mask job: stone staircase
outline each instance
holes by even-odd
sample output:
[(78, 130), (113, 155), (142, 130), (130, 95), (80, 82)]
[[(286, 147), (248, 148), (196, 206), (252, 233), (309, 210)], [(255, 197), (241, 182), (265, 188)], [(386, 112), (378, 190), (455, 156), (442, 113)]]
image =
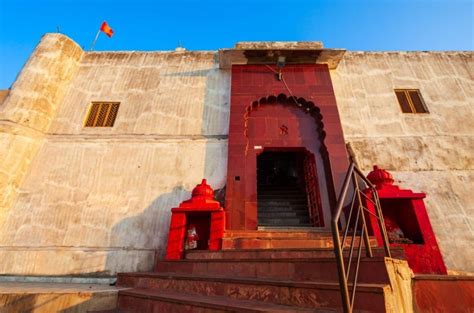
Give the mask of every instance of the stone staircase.
[[(131, 288), (119, 292), (117, 312), (262, 312), (341, 312), (342, 308), (336, 264), (329, 233), (308, 231), (229, 231), (225, 234), (223, 250), (214, 252), (196, 250), (187, 252), (183, 261), (158, 261), (154, 272), (118, 274), (117, 286)], [(374, 248), (375, 258), (362, 258), (360, 268), (355, 311), (364, 312), (385, 312), (390, 290), (390, 280), (383, 258), (384, 252), (378, 248)], [(394, 257), (403, 258), (403, 249), (394, 249)]]
[(269, 185), (258, 185), (258, 220), (259, 226), (292, 226), (307, 227), (311, 226), (309, 217), (306, 191), (304, 191), (296, 185), (281, 186), (268, 184)]

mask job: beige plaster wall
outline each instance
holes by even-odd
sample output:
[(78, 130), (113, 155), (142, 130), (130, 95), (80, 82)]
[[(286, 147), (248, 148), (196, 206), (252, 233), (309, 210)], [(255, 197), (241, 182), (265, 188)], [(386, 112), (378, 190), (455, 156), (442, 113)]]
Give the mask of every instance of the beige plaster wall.
[[(347, 52), (338, 68), (331, 73), (346, 142), (350, 145), (361, 168), (368, 173), (374, 163), (390, 171), (401, 187), (427, 193), (426, 207), (448, 269), (474, 272), (474, 224), (474, 123), (473, 52)], [(394, 92), (394, 88), (414, 88), (420, 90), (430, 114), (405, 114), (401, 111)]]
[(29, 168), (32, 161), (43, 141), (45, 132), (49, 129), (52, 120), (56, 114), (57, 108), (68, 87), (69, 83), (77, 68), (78, 63), (83, 53), (80, 47), (65, 36), (54, 34), (46, 34), (41, 40), (8, 93), (2, 92), (2, 103), (0, 107), (0, 156), (0, 229), (2, 229), (7, 215), (19, 191), (20, 186)]
[[(7, 215), (4, 228), (0, 233), (0, 260), (0, 273), (23, 275), (66, 275), (71, 274), (112, 275), (118, 271), (151, 271), (156, 254), (162, 256), (166, 243), (171, 208), (190, 196), (190, 191), (205, 177), (214, 189), (223, 187), (226, 178), (229, 99), (229, 72), (218, 70), (214, 52), (143, 52), (89, 53), (84, 55), (66, 93), (56, 116), (21, 188), (19, 197)], [(91, 101), (120, 101), (120, 106), (114, 128), (84, 128), (83, 123)]]
[[(101, 52), (94, 53), (87, 52), (83, 59), (61, 106), (59, 113), (50, 130), (50, 134), (87, 135), (169, 135), (173, 136), (218, 135), (228, 135), (228, 122), (230, 82), (229, 72), (218, 69), (216, 52)], [(83, 128), (83, 123), (91, 101), (116, 101), (121, 102), (117, 120), (113, 128)]]

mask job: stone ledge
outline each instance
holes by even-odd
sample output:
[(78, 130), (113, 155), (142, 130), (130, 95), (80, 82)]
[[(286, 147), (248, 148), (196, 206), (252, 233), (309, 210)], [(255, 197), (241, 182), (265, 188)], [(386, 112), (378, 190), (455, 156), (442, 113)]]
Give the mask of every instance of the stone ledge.
[(472, 275), (416, 275), (412, 278), (415, 280), (419, 280), (438, 281), (474, 281), (474, 274), (470, 274)]
[(93, 284), (70, 284), (36, 283), (10, 282), (12, 283), (0, 282), (0, 312), (19, 312), (42, 313), (59, 312), (80, 313), (87, 312), (91, 310), (103, 310), (115, 308), (118, 293), (121, 289), (113, 286)]
[(330, 70), (336, 69), (339, 63), (342, 59), (346, 50), (344, 49), (324, 49), (321, 42), (241, 42), (236, 44), (234, 49), (219, 49), (219, 69), (230, 69), (232, 65), (253, 64), (276, 64), (278, 57), (283, 55), (286, 59), (286, 64), (326, 64)]
[(261, 41), (255, 42), (237, 42), (235, 45), (235, 49), (245, 49), (243, 50), (252, 49), (311, 49), (323, 49), (323, 43), (320, 41)]
[(3, 285), (13, 283), (19, 286), (22, 284), (36, 284), (54, 283), (57, 284), (90, 284), (107, 285), (111, 284), (115, 282), (116, 278), (115, 276), (109, 277), (95, 277), (73, 276), (28, 276), (6, 275), (0, 275), (0, 293)]
[(0, 282), (0, 294), (13, 294), (17, 293), (26, 294), (34, 294), (57, 293), (63, 294), (66, 293), (76, 293), (81, 292), (82, 295), (85, 292), (89, 294), (97, 292), (101, 292), (116, 293), (120, 290), (126, 289), (128, 288), (121, 288), (104, 284), (76, 283), (58, 283), (36, 282)]

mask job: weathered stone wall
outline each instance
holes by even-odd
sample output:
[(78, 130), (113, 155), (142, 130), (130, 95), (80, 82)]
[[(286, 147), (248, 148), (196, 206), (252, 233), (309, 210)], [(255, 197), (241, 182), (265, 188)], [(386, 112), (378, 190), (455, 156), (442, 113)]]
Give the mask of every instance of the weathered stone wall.
[(18, 194), (20, 185), (29, 169), (32, 160), (43, 142), (44, 134), (48, 130), (52, 120), (56, 114), (57, 108), (68, 87), (69, 83), (77, 68), (78, 62), (82, 55), (82, 50), (76, 43), (64, 36), (56, 34), (48, 34), (43, 37), (12, 87), (9, 93), (3, 93), (0, 108), (0, 166), (0, 230), (4, 227), (5, 218)]
[[(156, 253), (160, 256), (165, 246), (171, 208), (187, 197), (194, 186), (205, 176), (215, 189), (222, 187), (226, 181), (230, 78), (229, 71), (219, 70), (215, 52), (84, 52), (65, 36), (55, 34), (45, 36), (26, 65), (0, 109), (0, 144), (8, 149), (0, 149), (0, 274), (37, 275), (99, 274), (111, 275), (118, 271), (151, 270)], [(472, 257), (473, 175), (473, 110), (472, 53), (455, 52), (437, 53), (422, 52), (370, 53), (348, 52), (332, 76), (345, 136), (363, 169), (369, 171), (374, 163), (391, 171), (402, 186), (427, 193), (427, 208), (448, 268), (452, 270), (474, 270), (470, 261)], [(116, 124), (111, 128), (84, 128), (83, 124), (91, 101), (120, 101)], [(419, 88), (431, 113), (415, 115), (401, 113), (393, 88)]]
[[(474, 204), (474, 113), (473, 52), (347, 52), (338, 68), (331, 73), (346, 142), (350, 144), (360, 168), (368, 172), (376, 164), (390, 171), (401, 187), (427, 193), (426, 207), (446, 264), (449, 270), (474, 271), (474, 241), (473, 226)], [(414, 88), (420, 90), (430, 114), (407, 114), (402, 113), (394, 92), (394, 88)]]
[[(28, 175), (21, 187), (19, 197), (7, 215), (4, 228), (0, 233), (0, 260), (0, 273), (31, 275), (61, 275), (72, 274), (111, 275), (118, 271), (151, 270), (156, 252), (161, 255), (166, 243), (171, 208), (190, 196), (191, 189), (205, 177), (214, 188), (223, 187), (226, 178), (229, 95), (229, 76), (227, 72), (218, 70), (214, 52), (88, 53), (84, 55), (53, 123), (47, 133), (45, 142), (32, 164)], [(114, 128), (84, 128), (83, 123), (91, 101), (120, 101), (120, 106)]]

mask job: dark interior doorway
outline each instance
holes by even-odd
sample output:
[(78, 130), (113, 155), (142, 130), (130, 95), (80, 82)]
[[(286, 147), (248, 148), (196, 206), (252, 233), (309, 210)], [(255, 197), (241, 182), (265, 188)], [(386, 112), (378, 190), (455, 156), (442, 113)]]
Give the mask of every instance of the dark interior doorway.
[(303, 150), (287, 151), (270, 150), (262, 152), (257, 158), (257, 168), (258, 220), (259, 226), (276, 227), (304, 227), (313, 226), (310, 220), (308, 208), (308, 199), (306, 190), (305, 173), (305, 165), (306, 155)]

